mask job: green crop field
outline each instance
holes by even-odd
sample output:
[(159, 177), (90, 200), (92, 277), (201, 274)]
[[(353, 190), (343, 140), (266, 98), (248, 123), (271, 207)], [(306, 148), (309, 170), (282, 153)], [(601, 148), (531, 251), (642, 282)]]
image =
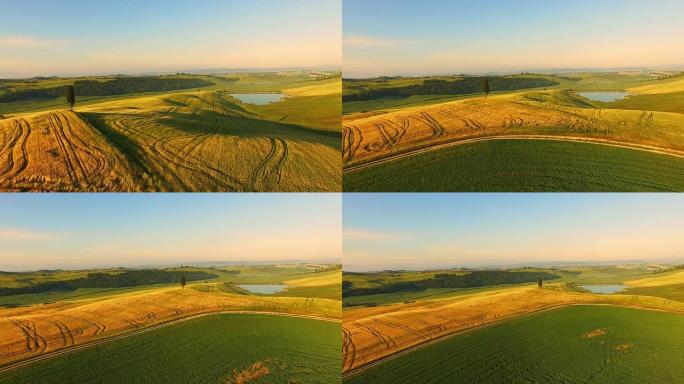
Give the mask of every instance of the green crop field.
[(684, 191), (684, 159), (673, 156), (610, 146), (585, 143), (537, 140), (493, 140), (491, 141), (453, 146), (394, 160), (359, 170), (346, 172), (344, 176), (344, 191), (417, 191), (435, 191), (440, 192), (457, 191)]
[(136, 335), (31, 364), (27, 367), (0, 374), (0, 382), (7, 383), (170, 383), (242, 383), (250, 379), (260, 383), (340, 383), (341, 351), (340, 323), (308, 319), (262, 315), (243, 315), (227, 314), (203, 317)]
[(573, 306), (518, 318), (484, 328), (457, 335), (402, 355), (345, 378), (343, 383), (412, 383), (417, 382), (484, 383), (625, 383), (646, 384), (677, 383), (684, 374), (684, 348), (684, 315), (679, 314), (604, 306)]

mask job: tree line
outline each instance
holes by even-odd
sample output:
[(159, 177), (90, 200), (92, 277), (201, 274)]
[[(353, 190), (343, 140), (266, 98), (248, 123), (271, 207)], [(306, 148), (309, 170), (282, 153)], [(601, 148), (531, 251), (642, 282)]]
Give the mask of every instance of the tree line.
[(463, 274), (443, 273), (437, 274), (432, 278), (417, 281), (399, 282), (383, 285), (378, 287), (358, 288), (354, 288), (353, 283), (344, 280), (342, 285), (344, 297), (359, 296), (378, 294), (391, 293), (403, 291), (420, 291), (431, 288), (469, 288), (480, 287), (504, 284), (513, 284), (533, 282), (541, 280), (550, 280), (560, 278), (560, 276), (551, 273), (539, 271), (514, 271), (492, 270), (479, 270)]
[(437, 79), (424, 80), (422, 84), (415, 84), (402, 87), (369, 89), (359, 93), (343, 95), (343, 101), (362, 101), (385, 97), (406, 97), (414, 95), (450, 95), (467, 94), (483, 92), (483, 84), (487, 84), (487, 92), (492, 91), (509, 91), (521, 89), (553, 86), (559, 84), (558, 82), (544, 78), (536, 77), (464, 77), (464, 78), (452, 81)]
[[(176, 78), (172, 77), (168, 78), (156, 77), (122, 77), (106, 81), (88, 80), (76, 80), (73, 84), (73, 88), (75, 95), (82, 96), (108, 96), (149, 92), (160, 92), (183, 89), (204, 87), (213, 85), (213, 83), (202, 79), (192, 78)], [(50, 99), (60, 97), (66, 94), (69, 85), (62, 86), (16, 90), (0, 95), (0, 102), (11, 102), (32, 99)]]
[(40, 283), (24, 287), (4, 287), (0, 288), (0, 296), (37, 293), (60, 290), (67, 291), (74, 290), (80, 288), (110, 288), (127, 287), (166, 283), (176, 283), (184, 281), (206, 280), (218, 277), (217, 275), (202, 271), (174, 271), (150, 269), (148, 270), (130, 270), (115, 274), (111, 273), (90, 273), (85, 277), (69, 280), (63, 280), (51, 282)]

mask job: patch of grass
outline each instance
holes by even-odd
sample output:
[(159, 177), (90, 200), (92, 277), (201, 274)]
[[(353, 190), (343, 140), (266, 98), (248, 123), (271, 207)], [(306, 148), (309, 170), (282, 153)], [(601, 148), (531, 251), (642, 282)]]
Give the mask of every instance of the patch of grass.
[(343, 114), (364, 113), (374, 111), (379, 111), (385, 109), (393, 109), (405, 107), (413, 107), (440, 103), (474, 97), (478, 97), (480, 95), (415, 95), (407, 97), (387, 97), (364, 101), (349, 101), (343, 103)]
[(643, 110), (667, 112), (671, 112), (684, 114), (684, 91), (679, 92), (646, 94), (639, 94), (633, 95), (621, 100), (609, 103), (595, 103), (603, 108), (632, 110)]
[(490, 290), (505, 287), (514, 286), (516, 285), (499, 285), (495, 286), (472, 288), (432, 288), (421, 291), (405, 291), (382, 294), (369, 295), (346, 297), (343, 298), (343, 304), (345, 307), (350, 306), (372, 306), (386, 304), (405, 302), (405, 303), (420, 300), (428, 300), (452, 297), (489, 291)]
[(340, 327), (338, 323), (307, 319), (260, 315), (215, 315), (196, 319), (133, 336), (32, 364), (24, 368), (0, 374), (0, 381), (7, 384), (16, 383), (128, 383), (221, 383), (233, 381), (241, 374), (252, 372), (255, 365), (264, 366), (268, 370), (258, 369), (262, 373), (258, 383), (333, 383), (340, 382), (341, 350)]
[(340, 282), (334, 284), (306, 287), (297, 287), (287, 288), (284, 292), (275, 294), (278, 296), (293, 297), (302, 297), (321, 298), (337, 300), (342, 300), (342, 294), (340, 286)]
[(415, 382), (488, 383), (604, 383), (612, 382), (645, 384), (673, 383), (684, 376), (684, 366), (680, 363), (684, 358), (684, 315), (615, 307), (577, 306), (559, 309), (510, 320), (502, 323), (449, 338), (390, 360), (346, 379), (343, 383), (411, 383)]
[(155, 285), (142, 286), (119, 288), (80, 288), (69, 291), (52, 291), (37, 293), (13, 295), (4, 296), (0, 296), (0, 306), (14, 307), (19, 306), (25, 306), (35, 304), (43, 304), (61, 301), (68, 301), (88, 299), (99, 299), (126, 293), (135, 292), (151, 289), (176, 286), (178, 284), (159, 284)]
[(641, 151), (593, 144), (537, 140), (495, 140), (456, 146), (395, 160), (369, 168), (344, 174), (344, 191), (411, 192), (433, 191), (438, 192), (461, 191), (669, 191), (684, 191), (684, 159)]
[(626, 289), (623, 293), (629, 294), (649, 296), (661, 297), (666, 299), (675, 301), (684, 302), (684, 283), (677, 284), (671, 284), (659, 286), (650, 286), (630, 288)]

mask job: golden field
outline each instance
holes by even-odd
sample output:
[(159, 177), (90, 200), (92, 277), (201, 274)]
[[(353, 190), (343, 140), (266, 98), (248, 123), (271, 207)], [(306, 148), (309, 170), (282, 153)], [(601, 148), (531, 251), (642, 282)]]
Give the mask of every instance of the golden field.
[(659, 149), (680, 155), (684, 154), (684, 117), (681, 113), (614, 109), (586, 108), (579, 97), (567, 91), (549, 90), (520, 92), (489, 96), (486, 100), (478, 97), (431, 105), (376, 112), (351, 114), (343, 117), (343, 158), (346, 168), (437, 145), (476, 138), (513, 135), (520, 136), (531, 135), (594, 139), (601, 141), (651, 149)]
[[(37, 105), (33, 111), (3, 113), (0, 117), (0, 191), (276, 191), (339, 191), (341, 187), (340, 130), (341, 80), (333, 78), (321, 81), (284, 83), (298, 86), (284, 90), (285, 100), (267, 105), (254, 105), (241, 102), (230, 94), (226, 87), (248, 87), (248, 85), (218, 85), (208, 90), (193, 90), (152, 95), (130, 95), (77, 102), (74, 113), (63, 107)], [(251, 92), (251, 88), (237, 88), (239, 92)], [(276, 76), (273, 87), (283, 80)], [(247, 78), (244, 84), (251, 84), (252, 78)]]

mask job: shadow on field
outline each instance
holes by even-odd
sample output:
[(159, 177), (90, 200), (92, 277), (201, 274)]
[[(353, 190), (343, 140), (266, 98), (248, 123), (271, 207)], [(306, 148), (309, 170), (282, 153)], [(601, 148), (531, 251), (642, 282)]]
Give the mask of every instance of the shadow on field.
[(77, 116), (103, 135), (109, 144), (125, 157), (133, 175), (141, 182), (148, 179), (142, 175), (150, 175), (155, 172), (149, 168), (144, 159), (147, 158), (142, 148), (137, 143), (108, 125), (102, 117), (108, 114), (94, 113), (91, 112), (87, 113), (77, 113)]
[(241, 117), (234, 117), (208, 112), (202, 112), (197, 115), (171, 112), (160, 118), (156, 117), (150, 117), (165, 125), (187, 133), (212, 133), (217, 135), (236, 136), (243, 138), (257, 138), (262, 137), (275, 138), (321, 144), (337, 149), (341, 149), (341, 132), (337, 132), (260, 119)]

